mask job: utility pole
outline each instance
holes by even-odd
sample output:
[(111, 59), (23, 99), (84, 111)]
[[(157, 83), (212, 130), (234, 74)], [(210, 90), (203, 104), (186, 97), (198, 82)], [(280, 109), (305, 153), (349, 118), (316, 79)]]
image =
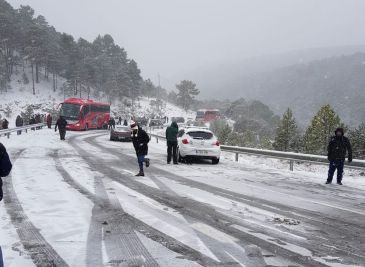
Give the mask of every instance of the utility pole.
[(160, 92), (161, 86), (160, 79), (160, 75), (158, 72), (158, 85), (156, 98), (157, 106), (157, 111), (160, 116)]

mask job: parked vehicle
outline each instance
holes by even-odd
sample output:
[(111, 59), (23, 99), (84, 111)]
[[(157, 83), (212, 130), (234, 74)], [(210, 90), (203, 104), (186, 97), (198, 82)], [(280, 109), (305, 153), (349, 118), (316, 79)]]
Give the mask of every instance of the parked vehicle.
[(196, 121), (200, 121), (206, 123), (206, 122), (210, 122), (216, 120), (220, 118), (220, 114), (218, 109), (201, 109), (197, 111), (196, 117)]
[(220, 144), (216, 136), (209, 129), (201, 127), (193, 127), (180, 130), (178, 134), (178, 158), (180, 162), (187, 158), (193, 158), (208, 159), (212, 160), (212, 164), (218, 164), (220, 159), (221, 151)]
[(163, 128), (164, 125), (161, 119), (151, 119), (149, 123), (149, 127), (162, 128)]
[(104, 103), (96, 102), (92, 100), (75, 98), (69, 98), (60, 104), (60, 114), (68, 121), (67, 130), (79, 130), (98, 129), (107, 128), (110, 115), (110, 104)]
[(132, 141), (132, 132), (129, 126), (117, 125), (116, 124), (115, 128), (111, 128), (110, 133), (110, 141)]

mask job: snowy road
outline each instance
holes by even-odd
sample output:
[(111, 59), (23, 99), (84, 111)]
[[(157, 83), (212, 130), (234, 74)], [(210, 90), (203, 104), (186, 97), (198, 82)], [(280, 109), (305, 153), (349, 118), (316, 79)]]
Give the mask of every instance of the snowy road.
[(229, 154), (218, 166), (203, 162), (190, 165), (165, 165), (165, 144), (150, 142), (150, 155), (152, 166), (146, 170), (146, 177), (134, 178), (137, 166), (133, 149), (130, 143), (109, 142), (107, 132), (97, 131), (78, 133), (68, 133), (67, 142), (60, 142), (54, 131), (44, 130), (8, 139), (0, 139), (7, 147), (14, 162), (12, 176), (5, 179), (5, 202), (0, 204), (0, 244), (3, 250), (6, 266), (202, 266), (365, 266), (365, 183), (362, 176), (345, 177), (343, 187), (323, 185), (323, 177), (309, 172), (292, 172), (262, 164), (265, 159), (252, 157), (240, 163), (231, 162)]

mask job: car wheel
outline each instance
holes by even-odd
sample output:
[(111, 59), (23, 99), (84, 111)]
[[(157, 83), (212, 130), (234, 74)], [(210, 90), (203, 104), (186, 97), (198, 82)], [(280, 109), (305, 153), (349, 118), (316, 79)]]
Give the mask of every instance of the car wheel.
[(220, 159), (218, 158), (213, 158), (212, 161), (213, 166), (214, 165), (218, 164)]

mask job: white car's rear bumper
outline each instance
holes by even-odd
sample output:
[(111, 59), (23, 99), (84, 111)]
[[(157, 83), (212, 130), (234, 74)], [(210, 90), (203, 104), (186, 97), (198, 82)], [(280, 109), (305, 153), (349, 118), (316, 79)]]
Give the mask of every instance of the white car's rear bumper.
[(179, 151), (181, 156), (184, 157), (188, 157), (186, 156), (192, 157), (211, 158), (220, 158), (221, 152), (220, 147), (208, 148), (201, 147), (183, 146), (179, 146)]

